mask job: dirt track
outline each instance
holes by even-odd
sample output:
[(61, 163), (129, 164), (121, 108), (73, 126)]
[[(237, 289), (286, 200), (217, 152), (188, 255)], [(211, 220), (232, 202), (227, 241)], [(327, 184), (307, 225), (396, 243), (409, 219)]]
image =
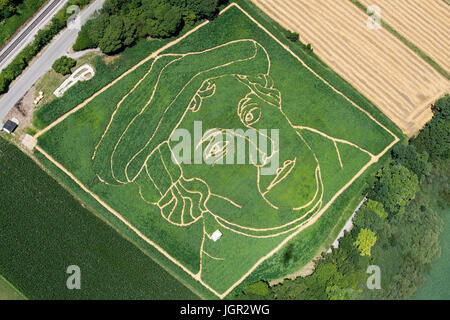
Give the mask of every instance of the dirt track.
[(414, 135), (431, 117), (430, 104), (450, 89), (450, 82), (437, 72), (417, 55), (386, 30), (369, 30), (366, 25), (368, 17), (364, 12), (347, 0), (251, 0), (259, 7), (283, 26), (300, 34), (300, 39), (305, 43), (311, 43), (315, 53), (339, 74), (374, 103), (408, 135)]
[(381, 16), (383, 20), (424, 52), (449, 73), (450, 73), (450, 6), (445, 3), (441, 0), (373, 0), (360, 0), (365, 6), (378, 5), (381, 9)]

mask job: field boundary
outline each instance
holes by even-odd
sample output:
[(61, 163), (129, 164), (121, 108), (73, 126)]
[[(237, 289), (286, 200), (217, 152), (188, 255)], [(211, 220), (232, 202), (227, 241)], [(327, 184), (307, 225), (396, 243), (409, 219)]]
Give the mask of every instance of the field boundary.
[[(282, 241), (272, 250), (264, 256), (259, 259), (244, 275), (224, 292), (220, 293), (204, 283), (199, 274), (194, 274), (162, 248), (149, 239), (98, 196), (91, 191), (78, 180), (74, 175), (39, 146), (35, 147), (39, 152), (62, 171), (106, 209), (121, 221), (141, 238), (155, 248), (169, 260), (179, 267), (188, 274), (221, 299), (227, 296), (230, 292), (247, 278), (259, 265), (279, 251), (286, 243), (297, 235), (303, 230), (317, 221), (322, 215), (344, 191), (372, 165), (378, 161), (387, 151), (400, 140), (397, 136), (381, 123), (367, 111), (358, 105), (314, 71), (286, 45), (283, 43), (248, 13), (236, 3), (231, 3), (218, 14), (222, 14), (234, 6), (243, 13), (254, 23), (294, 57), (308, 70), (333, 90), (334, 92), (343, 97), (355, 107), (362, 112), (392, 136), (395, 139), (377, 155), (373, 156), (358, 172), (355, 176), (351, 179), (339, 190), (334, 195), (314, 217), (305, 224), (300, 226)], [(48, 126), (38, 132), (34, 137), (37, 138), (48, 131), (74, 113), (81, 109), (96, 97), (115, 84), (127, 75), (143, 64), (152, 59), (166, 49), (174, 45), (202, 27), (209, 23), (209, 21), (205, 21), (179, 38), (165, 45), (154, 52), (104, 87), (80, 104), (53, 122)]]

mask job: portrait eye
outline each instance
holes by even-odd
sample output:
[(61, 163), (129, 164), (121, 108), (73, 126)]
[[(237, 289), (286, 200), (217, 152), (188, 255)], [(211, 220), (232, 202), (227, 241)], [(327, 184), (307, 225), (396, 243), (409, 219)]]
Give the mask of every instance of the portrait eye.
[(215, 142), (213, 138), (207, 146), (205, 152), (204, 150), (205, 156), (205, 158), (215, 158), (216, 161), (223, 157), (227, 154), (227, 147), (228, 141), (219, 141)]
[(252, 112), (251, 111), (247, 113), (245, 117), (245, 120), (247, 123), (252, 121), (254, 117)]
[(259, 121), (261, 114), (261, 108), (259, 108), (258, 106), (254, 106), (256, 107), (248, 108), (248, 111), (246, 110), (245, 109), (241, 118), (243, 121), (245, 125), (251, 125)]

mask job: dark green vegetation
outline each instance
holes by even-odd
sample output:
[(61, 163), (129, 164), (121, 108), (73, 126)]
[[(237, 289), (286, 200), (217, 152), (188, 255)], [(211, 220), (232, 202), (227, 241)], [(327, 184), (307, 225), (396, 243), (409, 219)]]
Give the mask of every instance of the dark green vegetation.
[[(195, 299), (196, 296), (135, 246), (85, 208), (35, 163), (14, 146), (0, 138), (0, 190), (1, 198), (0, 213), (0, 273), (18, 289), (31, 299)], [(67, 290), (66, 285), (67, 276), (66, 268), (73, 263), (81, 268), (81, 290)]]
[(13, 81), (20, 75), (30, 62), (53, 38), (57, 34), (66, 26), (66, 22), (70, 15), (66, 10), (71, 5), (78, 5), (81, 9), (93, 0), (71, 0), (54, 16), (49, 24), (43, 29), (39, 30), (32, 43), (26, 46), (13, 60), (9, 65), (0, 72), (0, 94), (7, 92), (12, 81)]
[(286, 34), (286, 38), (293, 42), (298, 41), (299, 39), (299, 34), (297, 32), (287, 31)]
[(145, 1), (139, 0), (107, 0), (104, 4), (100, 15), (95, 18), (88, 21), (83, 27), (73, 47), (75, 51), (98, 47), (106, 54), (113, 54), (133, 44), (137, 39), (149, 37), (156, 38), (165, 38), (176, 35), (185, 25), (194, 25), (196, 21), (211, 18), (216, 14), (220, 0), (149, 0)]
[(66, 56), (62, 56), (62, 57), (58, 59), (53, 63), (52, 68), (57, 72), (63, 75), (66, 75), (71, 73), (71, 69), (76, 65), (76, 60)]
[[(448, 79), (450, 79), (450, 76), (444, 68), (442, 67), (418, 47), (403, 36), (392, 27), (388, 24), (385, 21), (381, 20), (381, 24), (383, 28), (384, 28), (391, 33), (404, 44), (417, 54), (426, 62), (437, 71), (441, 74)], [(367, 10), (366, 6), (362, 4), (359, 0), (348, 0), (357, 6), (358, 8), (367, 13)]]
[(426, 281), (423, 287), (418, 290), (417, 294), (412, 297), (415, 299), (450, 299), (450, 293), (447, 280), (450, 263), (450, 234), (449, 187), (448, 183), (449, 169), (448, 161), (450, 153), (450, 146), (449, 142), (450, 130), (449, 120), (450, 114), (450, 95), (438, 101), (434, 106), (434, 118), (421, 132), (419, 136), (414, 139), (412, 143), (417, 149), (429, 153), (431, 162), (435, 165), (432, 171), (434, 185), (428, 185), (428, 196), (431, 200), (430, 205), (441, 214), (444, 224), (440, 240), (442, 250), (442, 254), (440, 258), (432, 264), (432, 268), (430, 274), (426, 276)]
[(0, 48), (5, 44), (18, 29), (21, 26), (30, 18), (31, 18), (36, 11), (45, 3), (45, 0), (0, 0)]
[[(397, 145), (392, 151), (391, 160), (379, 172), (368, 179), (370, 187), (366, 189), (369, 199), (355, 217), (353, 229), (340, 240), (339, 248), (323, 256), (317, 265), (313, 275), (293, 280), (286, 280), (281, 284), (270, 288), (262, 281), (243, 290), (237, 298), (268, 299), (408, 299), (424, 282), (426, 273), (431, 269), (431, 262), (440, 256), (439, 236), (442, 229), (442, 220), (438, 213), (448, 214), (449, 196), (449, 179), (448, 152), (450, 145), (448, 130), (450, 126), (450, 97), (448, 95), (434, 104), (434, 116), (416, 138), (410, 140), (409, 144)], [(447, 297), (448, 257), (442, 263), (441, 268), (433, 280), (434, 288), (440, 295), (432, 295), (431, 289), (416, 298), (443, 298)], [(365, 229), (370, 230), (376, 234), (376, 241), (369, 256), (362, 256), (354, 244), (360, 232)], [(374, 264), (381, 268), (381, 290), (368, 290), (366, 286), (367, 277), (366, 268)], [(402, 188), (401, 181), (405, 186), (405, 191), (401, 193), (386, 194), (385, 189)], [(448, 239), (448, 233), (443, 235), (441, 241)], [(410, 190), (417, 190), (412, 196)], [(384, 199), (379, 194), (385, 194)]]
[[(119, 212), (145, 235), (158, 244), (195, 274), (199, 269), (199, 245), (202, 234), (202, 226), (198, 223), (181, 229), (168, 223), (157, 209), (140, 199), (136, 183), (115, 187), (100, 183), (96, 176), (102, 169), (92, 163), (93, 150), (103, 133), (118, 102), (145, 74), (153, 61), (148, 61), (72, 115), (39, 138), (39, 145), (79, 179), (86, 186)], [(376, 154), (380, 153), (394, 138), (346, 100), (334, 92), (236, 8), (232, 8), (169, 49), (164, 53), (183, 53), (206, 50), (233, 40), (256, 39), (268, 52), (272, 63), (270, 75), (283, 98), (283, 109), (294, 124), (315, 128), (335, 137), (351, 141)], [(257, 276), (274, 277), (311, 259), (320, 248), (330, 244), (342, 225), (361, 199), (360, 192), (363, 186), (363, 179), (358, 179), (313, 226), (305, 230), (289, 245), (266, 264), (258, 269)], [(210, 244), (205, 249), (214, 256), (224, 258), (226, 262), (217, 261), (204, 256), (202, 279), (208, 284), (221, 293), (241, 277), (262, 256), (279, 244), (289, 233), (271, 238), (259, 239), (237, 234), (223, 229), (224, 236), (220, 243), (214, 247)], [(326, 190), (324, 198), (325, 204), (368, 160), (368, 156), (345, 145), (340, 146), (345, 169), (340, 170), (333, 143), (311, 132), (304, 131), (303, 136), (312, 145), (319, 159)], [(73, 98), (72, 102), (67, 96), (42, 107), (36, 115), (35, 124), (41, 128), (72, 108), (99, 89), (98, 84), (110, 82), (115, 75), (108, 75), (102, 71), (91, 80), (73, 87), (66, 94)], [(336, 87), (341, 89), (364, 108), (372, 112), (377, 109), (316, 59), (301, 43), (293, 47), (294, 51)], [(179, 64), (179, 78), (187, 77), (198, 68), (214, 65), (227, 59), (237, 58), (247, 52), (236, 45), (227, 47), (230, 51), (224, 55), (211, 51), (203, 63), (193, 60), (191, 64)], [(130, 114), (120, 112), (115, 115), (124, 118), (122, 125), (128, 123), (130, 117), (148, 100), (154, 74), (144, 79), (144, 87), (139, 87), (122, 103), (129, 108)], [(214, 99), (219, 99), (215, 105), (229, 105), (229, 91), (242, 93), (246, 91), (234, 79), (218, 81)], [(206, 129), (236, 114), (237, 100), (231, 108), (225, 108), (221, 114), (211, 108), (201, 108), (198, 114), (206, 112), (202, 119)], [(290, 218), (292, 212), (287, 211), (254, 222), (262, 224), (275, 224)], [(242, 69), (233, 71), (250, 75), (262, 65), (242, 65)], [(150, 46), (138, 52), (148, 55), (152, 44), (156, 47), (163, 43), (153, 40), (140, 43)], [(180, 84), (170, 74), (164, 74), (160, 78), (176, 87)], [(228, 186), (236, 182), (229, 180), (219, 172), (216, 179), (226, 181)], [(395, 131), (395, 127), (374, 111), (375, 116)], [(209, 228), (214, 225), (214, 220), (205, 215), (205, 225)], [(350, 119), (360, 125), (350, 127), (341, 119)], [(128, 230), (129, 236), (137, 243), (143, 242)], [(289, 44), (283, 33), (274, 30), (275, 34)], [(75, 90), (83, 84), (90, 94)], [(247, 223), (254, 223), (250, 216), (240, 216)], [(116, 135), (122, 132), (114, 124), (111, 128)], [(122, 231), (127, 228), (115, 221), (115, 225)], [(92, 201), (84, 197), (83, 201), (94, 207)], [(171, 262), (164, 261), (168, 268), (175, 268)], [(126, 50), (123, 54), (131, 53), (137, 46)], [(157, 105), (152, 116), (159, 117)], [(188, 88), (192, 90), (186, 97), (194, 94), (197, 88)], [(124, 59), (116, 67), (120, 67), (128, 61)], [(146, 129), (144, 125), (137, 132), (144, 133)], [(234, 194), (233, 196), (245, 198), (245, 194)], [(110, 219), (110, 214), (103, 212), (105, 219)], [(154, 121), (150, 116), (148, 126), (153, 125)], [(120, 150), (125, 158), (127, 148)], [(166, 91), (167, 100), (173, 90)], [(182, 102), (186, 108), (190, 99)], [(153, 253), (147, 244), (143, 248)], [(274, 126), (283, 125), (280, 119)], [(174, 57), (165, 57), (167, 63)], [(256, 216), (260, 211), (253, 207)], [(144, 139), (138, 135), (136, 142)], [(184, 272), (173, 269), (179, 275)], [(261, 217), (266, 212), (261, 210)]]

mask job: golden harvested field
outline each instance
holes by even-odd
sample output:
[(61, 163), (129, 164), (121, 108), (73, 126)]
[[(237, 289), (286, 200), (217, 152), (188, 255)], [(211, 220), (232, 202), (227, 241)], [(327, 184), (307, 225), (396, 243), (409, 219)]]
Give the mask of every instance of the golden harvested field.
[(381, 8), (381, 18), (403, 36), (413, 43), (449, 73), (450, 73), (450, 6), (441, 0), (359, 0), (364, 6), (376, 5)]
[(368, 16), (348, 0), (251, 0), (259, 7), (284, 27), (299, 33), (302, 42), (311, 44), (314, 51), (321, 59), (374, 103), (407, 134), (411, 136), (419, 130), (432, 116), (430, 104), (450, 89), (450, 82), (424, 61), (416, 54), (385, 29), (375, 30), (369, 30), (366, 25)]

